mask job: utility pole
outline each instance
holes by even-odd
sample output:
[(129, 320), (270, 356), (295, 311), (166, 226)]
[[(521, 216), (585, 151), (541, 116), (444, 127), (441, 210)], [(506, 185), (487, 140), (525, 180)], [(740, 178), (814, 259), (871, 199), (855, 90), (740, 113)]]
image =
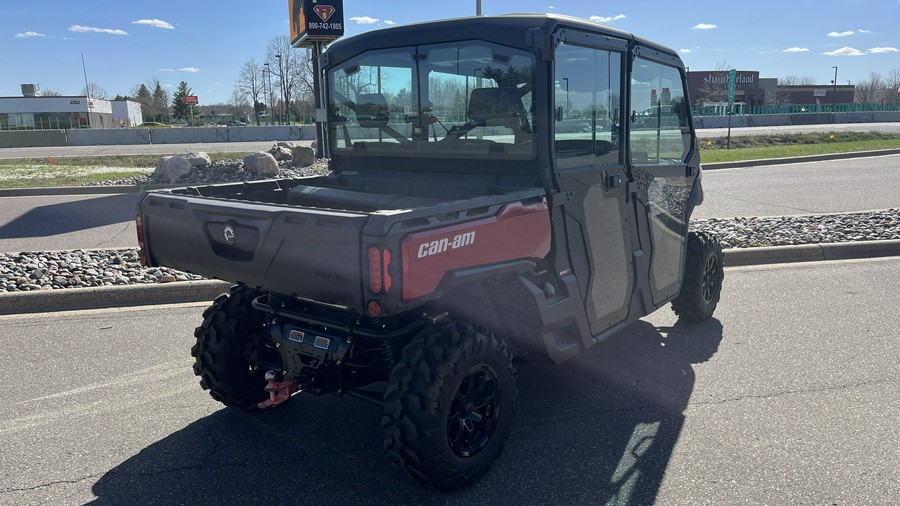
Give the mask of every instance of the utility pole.
[(92, 128), (91, 108), (91, 91), (90, 87), (86, 73), (86, 68), (83, 53), (82, 51), (81, 55), (83, 68), (83, 72), (85, 81), (85, 90), (87, 106), (87, 112), (88, 128)]
[(834, 116), (835, 111), (836, 95), (836, 90), (838, 74), (838, 66), (833, 66), (834, 72), (835, 70), (834, 76), (833, 85), (832, 106), (831, 111)]
[(272, 125), (272, 104), (271, 79), (270, 81), (271, 71), (269, 62), (265, 62), (264, 65), (266, 74), (267, 90), (267, 124)]
[(481, 0), (476, 0), (476, 16), (481, 16), (482, 14), (482, 4)]
[[(287, 107), (285, 95), (285, 89), (284, 76), (282, 68), (282, 55), (279, 53), (274, 56), (278, 59), (279, 77), (279, 86), (282, 103), (282, 106), (286, 111)], [(284, 112), (280, 110), (279, 116), (281, 117), (281, 121), (284, 121)]]

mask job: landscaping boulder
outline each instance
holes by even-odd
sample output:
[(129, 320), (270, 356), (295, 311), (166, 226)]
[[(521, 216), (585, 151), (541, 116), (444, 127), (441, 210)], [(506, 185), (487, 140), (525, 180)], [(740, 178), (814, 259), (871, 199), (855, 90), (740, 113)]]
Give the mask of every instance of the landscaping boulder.
[(192, 152), (182, 156), (191, 163), (192, 167), (205, 167), (211, 164), (210, 156), (205, 152)]
[(297, 142), (293, 141), (277, 141), (273, 147), (273, 148), (285, 148), (291, 150), (301, 145)]
[(273, 155), (266, 152), (258, 152), (244, 157), (244, 170), (247, 171), (254, 172), (261, 175), (274, 175), (278, 174), (279, 168), (278, 164)]
[(286, 147), (275, 146), (268, 151), (277, 161), (286, 160), (290, 160), (293, 158), (293, 154), (292, 150)]
[(190, 173), (192, 168), (191, 162), (183, 156), (165, 156), (160, 159), (155, 170), (153, 175), (164, 180), (176, 180)]
[(293, 164), (305, 167), (312, 166), (315, 162), (315, 150), (309, 147), (301, 146), (293, 148)]

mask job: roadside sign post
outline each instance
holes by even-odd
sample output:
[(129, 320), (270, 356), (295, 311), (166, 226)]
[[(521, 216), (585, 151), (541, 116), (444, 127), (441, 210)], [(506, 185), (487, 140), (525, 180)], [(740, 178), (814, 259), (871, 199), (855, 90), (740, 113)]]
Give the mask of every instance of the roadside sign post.
[(191, 113), (191, 125), (193, 125), (194, 119), (193, 105), (200, 103), (198, 97), (196, 96), (185, 95), (182, 99), (183, 103), (189, 106)]
[(736, 69), (731, 69), (729, 73), (728, 103), (728, 130), (726, 142), (726, 149), (730, 149), (731, 125), (734, 103), (734, 98), (736, 79)]
[(328, 157), (327, 134), (327, 117), (322, 86), (321, 71), (319, 59), (323, 46), (343, 36), (344, 32), (344, 17), (343, 0), (289, 0), (289, 6), (290, 24), (291, 30), (290, 42), (293, 47), (305, 47), (310, 49), (313, 69), (313, 83), (316, 113), (317, 148), (315, 153), (318, 158)]

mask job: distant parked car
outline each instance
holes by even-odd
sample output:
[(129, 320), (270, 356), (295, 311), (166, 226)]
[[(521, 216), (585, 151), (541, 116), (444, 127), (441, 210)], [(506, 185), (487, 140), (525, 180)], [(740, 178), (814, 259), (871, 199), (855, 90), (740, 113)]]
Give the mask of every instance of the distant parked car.
[(246, 123), (242, 121), (238, 120), (232, 120), (228, 122), (228, 126), (246, 126)]
[(145, 122), (140, 125), (141, 127), (156, 128), (169, 128), (173, 126), (168, 124), (157, 122)]

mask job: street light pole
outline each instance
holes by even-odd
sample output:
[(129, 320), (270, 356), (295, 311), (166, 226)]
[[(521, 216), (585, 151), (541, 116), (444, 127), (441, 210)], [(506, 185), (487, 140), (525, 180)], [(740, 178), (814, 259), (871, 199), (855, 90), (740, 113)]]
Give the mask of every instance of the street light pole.
[(270, 125), (273, 124), (271, 114), (272, 116), (272, 101), (271, 84), (270, 79), (271, 71), (269, 63), (265, 61), (264, 65), (266, 73), (267, 81), (267, 117), (268, 121), (266, 122)]
[(834, 72), (835, 70), (833, 84), (832, 107), (832, 114), (836, 113), (835, 112), (836, 94), (836, 90), (838, 74), (838, 66), (833, 66)]
[(280, 115), (282, 122), (284, 119), (284, 112), (287, 108), (285, 93), (284, 78), (282, 68), (282, 55), (279, 53), (274, 55), (278, 59), (279, 77), (279, 86), (282, 103), (281, 107), (285, 109), (283, 110), (280, 109)]
[(565, 77), (561, 78), (565, 81), (566, 85), (566, 107), (565, 112), (564, 119), (568, 119), (569, 112), (570, 108), (569, 93), (569, 78)]
[(481, 0), (476, 0), (476, 16), (481, 16), (482, 14), (482, 10), (481, 6), (482, 4)]

